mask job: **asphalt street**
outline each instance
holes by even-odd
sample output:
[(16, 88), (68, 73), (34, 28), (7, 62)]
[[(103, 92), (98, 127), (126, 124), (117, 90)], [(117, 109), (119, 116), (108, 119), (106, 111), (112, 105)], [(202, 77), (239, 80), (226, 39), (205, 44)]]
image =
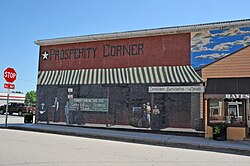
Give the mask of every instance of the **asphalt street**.
[[(30, 124), (23, 124), (23, 117), (17, 116), (8, 116), (8, 129), (30, 131), (46, 133), (50, 133), (62, 135), (74, 136), (81, 137), (98, 139), (118, 141), (126, 142), (143, 144), (152, 145), (163, 146), (179, 148), (194, 149), (198, 150), (219, 152), (250, 156), (250, 140), (240, 141), (217, 141), (200, 137), (181, 136), (168, 134), (158, 134), (139, 132), (135, 132), (127, 130), (126, 131), (120, 130), (116, 130), (104, 128), (82, 127), (60, 125)], [(6, 129), (4, 123), (5, 119), (5, 115), (0, 115), (0, 128)]]
[(106, 165), (110, 166), (115, 165), (158, 165), (178, 166), (187, 165), (198, 165), (209, 166), (207, 165), (234, 166), (236, 165), (241, 166), (249, 166), (250, 162), (249, 156), (245, 156), (222, 153), (174, 148), (148, 145), (129, 143), (104, 140), (84, 138), (80, 137), (67, 136), (51, 134), (33, 132), (4, 129), (0, 129), (0, 157), (1, 155), (0, 165), (7, 166), (17, 165), (20, 166), (43, 166), (47, 165), (54, 166), (88, 165), (93, 166)]

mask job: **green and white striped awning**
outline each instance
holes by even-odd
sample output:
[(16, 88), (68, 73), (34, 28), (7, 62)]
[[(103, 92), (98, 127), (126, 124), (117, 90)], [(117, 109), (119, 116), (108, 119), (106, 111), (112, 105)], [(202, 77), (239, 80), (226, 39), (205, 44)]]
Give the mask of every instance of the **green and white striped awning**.
[(79, 85), (86, 84), (137, 84), (160, 83), (176, 84), (181, 83), (199, 83), (203, 82), (202, 78), (199, 76), (191, 66), (156, 66), (154, 67), (138, 67), (124, 68), (102, 69), (90, 69), (68, 70), (41, 71), (39, 71), (38, 76), (38, 85), (72, 85), (81, 84)]

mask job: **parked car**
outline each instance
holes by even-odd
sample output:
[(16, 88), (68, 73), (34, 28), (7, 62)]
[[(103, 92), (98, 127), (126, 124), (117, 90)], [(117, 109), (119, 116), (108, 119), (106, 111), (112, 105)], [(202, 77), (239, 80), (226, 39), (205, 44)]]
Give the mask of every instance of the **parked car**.
[[(24, 103), (9, 103), (8, 108), (8, 112), (11, 116), (13, 113), (18, 113), (19, 116), (23, 115), (23, 114), (28, 112), (31, 108), (26, 106)], [(4, 106), (0, 106), (0, 114), (4, 114), (6, 111), (6, 105), (2, 105)]]

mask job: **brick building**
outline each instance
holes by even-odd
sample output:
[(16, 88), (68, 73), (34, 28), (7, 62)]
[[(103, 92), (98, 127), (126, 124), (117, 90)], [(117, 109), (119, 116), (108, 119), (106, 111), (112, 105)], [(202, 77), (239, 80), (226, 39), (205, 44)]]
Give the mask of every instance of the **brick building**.
[[(80, 125), (91, 123), (117, 125), (131, 125), (137, 127), (148, 127), (143, 111), (143, 104), (150, 103), (152, 108), (156, 104), (161, 112), (157, 118), (161, 128), (171, 127), (190, 128), (195, 128), (195, 119), (199, 118), (203, 118), (203, 102), (200, 93), (150, 93), (149, 89), (156, 86), (160, 87), (164, 86), (168, 88), (175, 87), (180, 88), (184, 86), (195, 86), (200, 85), (203, 81), (195, 71), (192, 66), (197, 66), (197, 64), (191, 64), (193, 59), (198, 60), (205, 57), (200, 50), (211, 50), (213, 48), (203, 47), (210, 42), (209, 37), (218, 32), (223, 33), (229, 29), (250, 26), (250, 20), (236, 21), (164, 28), (123, 32), (116, 33), (92, 35), (40, 40), (34, 42), (40, 46), (37, 91), (37, 121), (46, 121), (66, 122), (65, 109), (69, 100), (69, 123), (76, 123)], [(211, 56), (206, 56), (210, 59), (205, 62), (210, 62)], [(199, 52), (200, 53), (197, 57), (193, 57)], [(219, 46), (214, 48), (221, 50)], [(231, 32), (241, 32), (239, 30)]]
[[(139, 37), (133, 36), (132, 32), (125, 32), (121, 34), (112, 34), (96, 35), (68, 38), (37, 41), (40, 46), (39, 57), (39, 70), (37, 90), (37, 96), (38, 110), (41, 110), (41, 104), (44, 104), (43, 109), (47, 110), (48, 115), (42, 115), (38, 113), (37, 118), (38, 122), (48, 116), (49, 121), (65, 121), (64, 109), (68, 99), (68, 89), (72, 88), (73, 98), (89, 98), (93, 99), (104, 98), (108, 98), (109, 107), (107, 112), (95, 111), (79, 111), (76, 113), (78, 118), (77, 124), (89, 123), (120, 124), (127, 125), (131, 124), (137, 127), (138, 121), (132, 123), (135, 112), (133, 108), (141, 107), (148, 102), (152, 105), (157, 105), (161, 113), (161, 128), (170, 127), (184, 127), (189, 128), (193, 127), (195, 118), (199, 117), (197, 105), (199, 95), (195, 94), (154, 94), (154, 98), (148, 91), (149, 86), (184, 85), (194, 85), (202, 82), (201, 78), (195, 72), (190, 63), (190, 34), (188, 33), (166, 35), (162, 34), (147, 35), (150, 31), (144, 34)], [(55, 112), (55, 98), (60, 104)]]

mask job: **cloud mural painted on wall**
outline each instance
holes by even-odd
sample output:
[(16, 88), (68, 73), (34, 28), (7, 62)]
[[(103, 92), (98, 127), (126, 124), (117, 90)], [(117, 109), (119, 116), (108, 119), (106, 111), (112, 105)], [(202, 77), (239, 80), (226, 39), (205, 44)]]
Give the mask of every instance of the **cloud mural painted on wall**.
[(193, 67), (197, 67), (208, 64), (216, 60), (232, 53), (240, 49), (249, 45), (250, 45), (250, 27), (246, 27), (242, 28), (235, 28), (220, 30), (215, 30), (205, 31), (195, 32), (191, 33), (191, 57), (192, 65)]

